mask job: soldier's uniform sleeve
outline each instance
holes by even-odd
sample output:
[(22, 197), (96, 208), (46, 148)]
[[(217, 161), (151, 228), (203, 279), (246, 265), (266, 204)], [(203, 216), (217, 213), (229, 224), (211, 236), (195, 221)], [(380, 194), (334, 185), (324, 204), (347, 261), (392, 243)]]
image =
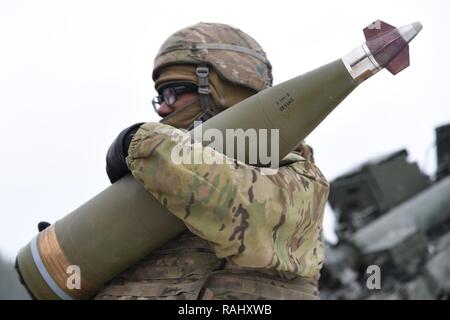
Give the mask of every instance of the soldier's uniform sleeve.
[[(259, 168), (234, 161), (208, 147), (190, 143), (189, 135), (170, 126), (157, 123), (146, 123), (136, 133), (130, 145), (127, 161), (133, 176), (143, 184), (148, 191), (172, 213), (184, 221), (185, 225), (195, 234), (211, 243), (218, 258), (225, 258), (241, 267), (264, 268), (295, 273), (304, 276), (316, 276), (322, 266), (324, 255), (322, 236), (322, 224), (324, 208), (329, 189), (329, 185), (317, 167), (311, 162), (297, 154), (290, 154), (290, 164), (282, 167), (273, 175), (263, 175)], [(189, 164), (179, 158), (181, 147), (189, 149), (195, 157), (202, 157), (200, 162)]]

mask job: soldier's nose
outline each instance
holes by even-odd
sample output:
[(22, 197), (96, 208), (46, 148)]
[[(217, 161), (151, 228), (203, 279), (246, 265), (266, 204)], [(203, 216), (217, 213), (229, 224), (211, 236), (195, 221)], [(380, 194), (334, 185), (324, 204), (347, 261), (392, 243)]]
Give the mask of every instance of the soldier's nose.
[(157, 112), (159, 116), (164, 117), (168, 115), (173, 112), (173, 109), (166, 104), (167, 103), (162, 103), (159, 108)]

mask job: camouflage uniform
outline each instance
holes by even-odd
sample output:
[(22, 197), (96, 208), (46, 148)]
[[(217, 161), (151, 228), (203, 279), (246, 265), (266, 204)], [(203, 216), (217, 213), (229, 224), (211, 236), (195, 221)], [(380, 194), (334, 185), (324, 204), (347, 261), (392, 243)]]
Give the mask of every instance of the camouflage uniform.
[[(100, 292), (99, 298), (127, 298), (194, 299), (198, 298), (231, 299), (313, 299), (318, 297), (317, 281), (324, 257), (324, 248), (322, 240), (322, 224), (324, 208), (329, 189), (328, 184), (317, 167), (298, 153), (291, 153), (283, 160), (283, 164), (276, 175), (263, 176), (258, 168), (238, 162), (233, 164), (174, 164), (171, 160), (171, 152), (177, 143), (174, 136), (186, 134), (165, 124), (147, 123), (140, 128), (131, 143), (128, 160), (133, 175), (171, 212), (184, 221), (190, 231), (153, 253)], [(209, 148), (192, 145), (206, 157), (211, 155)]]
[[(266, 176), (256, 167), (233, 161), (229, 164), (174, 164), (171, 159), (171, 152), (184, 133), (175, 128), (186, 128), (206, 114), (215, 114), (272, 85), (272, 68), (263, 50), (255, 40), (240, 30), (224, 24), (199, 23), (176, 32), (165, 41), (155, 59), (153, 75), (156, 91), (169, 84), (190, 83), (203, 87), (199, 102), (179, 110), (162, 119), (163, 124), (149, 123), (142, 125), (135, 135), (128, 151), (128, 165), (135, 178), (172, 213), (183, 220), (188, 230), (145, 258), (105, 286), (96, 299), (318, 299), (317, 281), (324, 257), (324, 248), (322, 240), (322, 224), (324, 208), (329, 188), (327, 182), (312, 160), (312, 149), (304, 144), (284, 159), (276, 175)], [(198, 74), (199, 67), (210, 69), (206, 86)], [(205, 157), (211, 157), (210, 149), (192, 145)], [(217, 153), (218, 158), (226, 156)]]

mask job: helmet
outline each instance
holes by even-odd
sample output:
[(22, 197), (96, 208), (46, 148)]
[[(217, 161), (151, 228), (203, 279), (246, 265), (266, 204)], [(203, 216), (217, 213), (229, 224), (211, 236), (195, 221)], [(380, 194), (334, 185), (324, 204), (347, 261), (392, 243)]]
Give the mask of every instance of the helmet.
[(231, 99), (226, 96), (227, 91), (231, 94), (244, 91), (248, 93), (243, 95), (243, 99), (272, 85), (272, 67), (260, 45), (250, 36), (238, 29), (225, 24), (213, 23), (199, 23), (177, 31), (171, 35), (162, 45), (154, 61), (153, 77), (156, 91), (171, 83), (184, 82), (189, 82), (197, 84), (202, 113), (192, 120), (206, 120), (224, 109), (233, 105), (238, 99)]
[(272, 85), (272, 71), (271, 65), (267, 58), (265, 53), (259, 44), (251, 37), (242, 31), (238, 29), (225, 24), (213, 23), (199, 23), (177, 31), (169, 37), (162, 45), (154, 61), (153, 80), (157, 80), (160, 70), (168, 65), (187, 64), (211, 66), (224, 78), (228, 81), (260, 91)]

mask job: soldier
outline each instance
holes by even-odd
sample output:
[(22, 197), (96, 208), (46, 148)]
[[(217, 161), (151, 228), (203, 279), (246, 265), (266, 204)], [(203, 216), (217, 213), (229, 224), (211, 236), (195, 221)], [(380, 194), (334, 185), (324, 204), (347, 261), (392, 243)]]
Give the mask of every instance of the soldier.
[[(205, 121), (229, 107), (272, 85), (272, 69), (265, 53), (255, 40), (240, 30), (224, 24), (200, 23), (177, 31), (165, 41), (155, 59), (153, 77), (158, 95), (153, 102), (154, 109), (163, 119), (158, 123), (138, 123), (122, 131), (107, 152), (107, 172), (111, 182), (115, 182), (130, 171), (159, 202), (184, 222), (188, 230), (139, 262), (104, 286), (95, 299), (319, 299), (318, 280), (324, 257), (324, 247), (322, 237), (322, 221), (329, 185), (313, 161), (312, 149), (303, 143), (283, 160), (276, 175), (263, 175), (259, 168), (239, 162), (220, 164), (175, 164), (171, 159), (171, 152), (177, 143), (172, 137), (186, 135), (177, 129), (191, 129), (195, 120)], [(201, 151), (206, 156), (205, 147)]]

